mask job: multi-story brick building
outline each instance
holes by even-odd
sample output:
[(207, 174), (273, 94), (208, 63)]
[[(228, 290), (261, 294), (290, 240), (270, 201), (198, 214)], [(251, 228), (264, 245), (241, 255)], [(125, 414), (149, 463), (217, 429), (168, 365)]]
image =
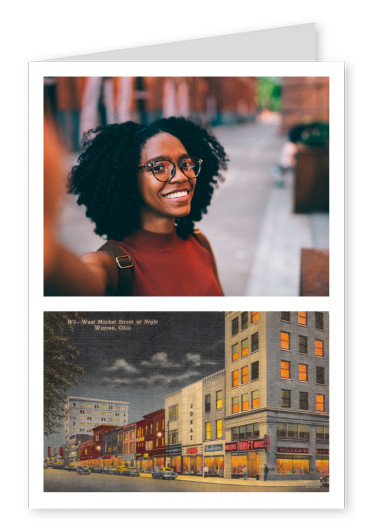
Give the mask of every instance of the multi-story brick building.
[(315, 478), (328, 470), (329, 446), (329, 313), (317, 312), (228, 312), (226, 316), (226, 358), (225, 362), (226, 382), (226, 415), (225, 419), (226, 441), (225, 477), (236, 477), (242, 474), (245, 466), (249, 477), (263, 476), (266, 464), (268, 470), (268, 479), (282, 479), (292, 477)]
[(141, 457), (137, 459), (137, 466), (145, 471), (152, 471), (159, 467), (164, 466), (165, 452), (165, 409), (160, 409), (144, 416), (144, 444), (145, 452)]

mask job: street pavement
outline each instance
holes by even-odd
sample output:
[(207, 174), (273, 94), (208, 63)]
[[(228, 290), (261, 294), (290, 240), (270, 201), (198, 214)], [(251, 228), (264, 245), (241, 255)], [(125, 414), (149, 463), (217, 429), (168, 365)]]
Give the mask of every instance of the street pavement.
[[(329, 217), (325, 214), (296, 214), (292, 213), (293, 181), (291, 176), (287, 178), (283, 186), (277, 186), (270, 170), (278, 162), (285, 138), (278, 134), (279, 123), (259, 123), (255, 122), (233, 126), (221, 126), (214, 129), (214, 133), (225, 148), (230, 160), (225, 179), (215, 191), (206, 216), (197, 225), (208, 237), (215, 253), (220, 278), (225, 294), (231, 296), (299, 296), (300, 260), (300, 248), (305, 247), (327, 249), (329, 245)], [(104, 241), (93, 232), (93, 224), (86, 218), (84, 207), (78, 207), (73, 196), (66, 196), (60, 220), (60, 237), (62, 242), (78, 254), (97, 249)], [(66, 161), (67, 173), (75, 161), (78, 154), (71, 154)]]

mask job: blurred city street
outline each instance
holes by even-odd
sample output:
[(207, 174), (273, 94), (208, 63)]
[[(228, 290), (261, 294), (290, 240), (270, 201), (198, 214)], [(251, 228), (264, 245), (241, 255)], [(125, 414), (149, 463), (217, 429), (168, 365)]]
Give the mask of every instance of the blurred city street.
[[(225, 148), (230, 160), (224, 183), (219, 184), (207, 214), (197, 225), (208, 238), (214, 251), (223, 288), (227, 296), (299, 296), (300, 264), (300, 248), (329, 249), (329, 214), (294, 214), (292, 209), (293, 191), (293, 177), (289, 175), (283, 186), (277, 186), (270, 170), (278, 162), (286, 137), (278, 135), (279, 125), (274, 119), (264, 123), (256, 122), (226, 126), (222, 125), (212, 130)], [(77, 206), (73, 196), (67, 196), (60, 221), (60, 238), (63, 243), (78, 254), (95, 250), (102, 244), (102, 239), (94, 234), (92, 224), (85, 216), (85, 209)], [(67, 161), (67, 173), (75, 161), (78, 154), (71, 154)]]

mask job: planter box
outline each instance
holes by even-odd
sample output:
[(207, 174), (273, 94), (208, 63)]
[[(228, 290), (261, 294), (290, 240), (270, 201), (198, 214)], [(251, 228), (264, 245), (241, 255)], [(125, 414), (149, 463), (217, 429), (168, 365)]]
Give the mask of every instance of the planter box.
[(297, 144), (297, 150), (294, 187), (294, 212), (299, 213), (322, 212), (329, 212), (329, 147), (313, 147), (302, 144)]

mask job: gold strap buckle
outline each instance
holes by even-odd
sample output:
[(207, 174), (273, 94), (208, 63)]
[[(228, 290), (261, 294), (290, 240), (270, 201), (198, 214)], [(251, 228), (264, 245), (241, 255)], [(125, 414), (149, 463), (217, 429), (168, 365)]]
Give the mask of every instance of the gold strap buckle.
[[(122, 269), (129, 268), (133, 267), (133, 262), (130, 256), (128, 255), (122, 255), (124, 256), (119, 256), (115, 259), (118, 266), (118, 267)], [(120, 261), (119, 260), (124, 258), (127, 259), (131, 262), (126, 265), (121, 265)]]

